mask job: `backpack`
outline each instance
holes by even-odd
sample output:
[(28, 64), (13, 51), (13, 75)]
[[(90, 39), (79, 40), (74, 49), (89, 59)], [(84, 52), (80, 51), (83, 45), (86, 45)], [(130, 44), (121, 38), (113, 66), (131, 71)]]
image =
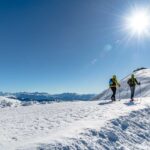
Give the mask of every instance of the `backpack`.
[(112, 86), (113, 84), (113, 80), (111, 78), (109, 81), (109, 86)]

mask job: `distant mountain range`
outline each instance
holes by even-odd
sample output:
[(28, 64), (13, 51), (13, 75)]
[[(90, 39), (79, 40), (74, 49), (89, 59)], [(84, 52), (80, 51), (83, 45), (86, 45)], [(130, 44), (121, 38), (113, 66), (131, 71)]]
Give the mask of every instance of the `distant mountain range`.
[(40, 101), (38, 102), (43, 101), (63, 101), (82, 100), (86, 101), (87, 100), (91, 100), (94, 96), (95, 98), (95, 94), (85, 94), (69, 93), (56, 94), (52, 95), (47, 93), (42, 93), (36, 92), (32, 93), (24, 92), (12, 93), (8, 93), (0, 92), (0, 96), (6, 96), (10, 98), (17, 99), (23, 101)]

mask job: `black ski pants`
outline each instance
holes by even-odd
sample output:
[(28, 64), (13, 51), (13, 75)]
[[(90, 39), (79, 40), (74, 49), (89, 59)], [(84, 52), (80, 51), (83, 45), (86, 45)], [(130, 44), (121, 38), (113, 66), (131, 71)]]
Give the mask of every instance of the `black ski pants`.
[(116, 99), (115, 94), (116, 96), (116, 89), (118, 88), (114, 87), (111, 87), (112, 93), (113, 93), (111, 97), (111, 100), (115, 101)]
[(131, 99), (135, 98), (134, 97), (135, 91), (135, 86), (130, 86), (131, 94)]

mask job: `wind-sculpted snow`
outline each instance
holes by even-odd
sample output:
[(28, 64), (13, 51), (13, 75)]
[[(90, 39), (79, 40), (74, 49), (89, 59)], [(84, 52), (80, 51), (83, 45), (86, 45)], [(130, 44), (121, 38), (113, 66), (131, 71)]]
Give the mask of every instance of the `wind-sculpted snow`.
[(81, 101), (75, 102), (68, 102), (56, 103), (41, 105), (33, 105), (25, 107), (21, 106), (17, 107), (7, 107), (3, 109), (0, 109), (0, 150), (92, 150), (90, 149), (96, 150), (121, 149), (119, 150), (132, 149), (138, 149), (142, 150), (144, 148), (141, 146), (149, 147), (150, 137), (150, 121), (149, 117), (150, 111), (150, 103), (149, 98), (143, 98), (142, 100), (140, 99), (133, 104), (128, 102), (129, 100), (118, 101), (110, 104), (110, 101), (91, 101), (85, 102)]
[[(144, 69), (134, 72), (135, 76), (137, 79), (141, 84), (141, 85), (136, 87), (135, 96), (136, 97), (150, 97), (150, 69)], [(119, 99), (123, 99), (130, 98), (130, 90), (128, 85), (127, 84), (128, 79), (131, 77), (131, 74), (129, 75), (120, 81), (121, 85), (121, 87), (117, 89), (116, 98)], [(94, 99), (99, 99), (103, 100), (106, 99), (110, 99), (110, 98), (112, 94), (111, 89), (106, 89), (106, 90), (101, 93), (102, 94), (97, 95)]]
[(0, 97), (0, 108), (9, 107), (15, 107), (20, 106), (21, 102), (18, 100), (13, 99), (1, 96)]
[(84, 132), (80, 134), (78, 138), (74, 138), (66, 139), (66, 141), (65, 142), (59, 141), (55, 143), (49, 144), (39, 144), (39, 146), (37, 146), (37, 149), (43, 149), (47, 150), (48, 149), (53, 150), (57, 149), (62, 150), (110, 150), (132, 150), (130, 149), (139, 150), (148, 150), (150, 146), (150, 121), (149, 117), (150, 113), (150, 108), (146, 108), (146, 109), (131, 112), (128, 116), (119, 117), (119, 118), (111, 120), (108, 122), (106, 127), (102, 127), (101, 129), (88, 129)]

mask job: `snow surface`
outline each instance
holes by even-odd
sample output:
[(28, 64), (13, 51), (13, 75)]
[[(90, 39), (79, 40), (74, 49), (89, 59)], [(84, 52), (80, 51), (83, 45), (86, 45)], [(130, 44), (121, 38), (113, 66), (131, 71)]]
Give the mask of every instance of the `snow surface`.
[[(150, 69), (145, 69), (141, 70), (134, 72), (134, 74), (137, 79), (141, 84), (141, 85), (136, 87), (135, 96), (136, 97), (150, 97)], [(125, 77), (125, 78), (120, 81), (121, 87), (117, 89), (116, 97), (117, 99), (121, 99), (130, 98), (130, 89), (127, 83), (128, 79), (132, 76), (131, 75), (130, 73), (129, 75)], [(110, 88), (105, 90), (104, 91), (95, 97), (94, 99), (99, 99), (103, 100), (106, 99), (106, 100), (111, 98), (112, 92)]]
[(150, 69), (145, 69), (136, 72), (137, 79), (142, 83), (140, 88), (136, 88), (136, 96), (138, 97), (134, 103), (129, 102), (129, 89), (126, 82), (130, 75), (125, 78), (121, 81), (120, 95), (121, 99), (120, 101), (112, 102), (109, 100), (111, 93), (109, 90), (104, 91), (95, 98), (99, 101), (77, 101), (46, 104), (26, 103), (22, 105), (20, 101), (4, 97), (0, 97), (0, 150), (150, 150), (150, 121), (149, 117), (150, 113)]
[(150, 98), (142, 98), (133, 103), (129, 103), (129, 100), (123, 100), (112, 103), (109, 101), (91, 101), (85, 102), (81, 101), (75, 102), (68, 102), (56, 103), (41, 105), (37, 105), (13, 107), (0, 108), (0, 150), (106, 150), (113, 150), (117, 149), (124, 150), (129, 150), (134, 149), (145, 150), (149, 148), (150, 144), (150, 121), (149, 117), (150, 111)]

